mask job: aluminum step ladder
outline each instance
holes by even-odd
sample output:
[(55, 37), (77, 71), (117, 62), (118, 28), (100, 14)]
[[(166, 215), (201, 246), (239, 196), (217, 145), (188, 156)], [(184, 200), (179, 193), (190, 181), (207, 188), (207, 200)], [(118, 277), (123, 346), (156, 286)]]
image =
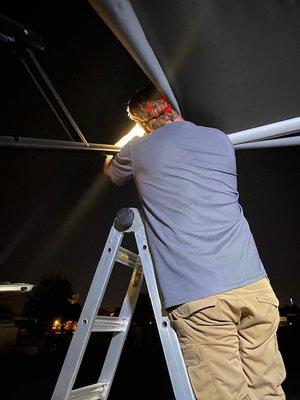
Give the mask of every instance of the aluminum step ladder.
[[(113, 380), (130, 325), (135, 307), (141, 288), (144, 277), (145, 279), (166, 361), (174, 393), (176, 400), (191, 400), (195, 399), (190, 383), (176, 333), (172, 328), (168, 317), (163, 312), (143, 223), (139, 211), (134, 208), (124, 208), (118, 212), (105, 246), (78, 322), (78, 326), (71, 342), (51, 400), (83, 399), (88, 400), (108, 399), (109, 394)], [(81, 388), (73, 390), (73, 386), (89, 339), (92, 332), (113, 332), (113, 334), (98, 382), (98, 383)], [(97, 316), (115, 261), (130, 267), (134, 270), (118, 317)], [(139, 255), (121, 247), (122, 240), (125, 233), (134, 233)]]

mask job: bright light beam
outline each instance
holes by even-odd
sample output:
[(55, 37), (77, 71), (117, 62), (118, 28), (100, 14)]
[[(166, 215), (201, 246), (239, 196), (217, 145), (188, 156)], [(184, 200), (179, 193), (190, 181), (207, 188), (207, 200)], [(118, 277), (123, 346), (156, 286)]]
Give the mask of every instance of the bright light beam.
[[(43, 264), (43, 258), (48, 257), (52, 254), (58, 254), (62, 245), (65, 244), (66, 239), (75, 229), (80, 223), (85, 216), (87, 212), (97, 199), (98, 202), (107, 187), (107, 181), (102, 174), (96, 176), (95, 180), (91, 186), (88, 189), (84, 196), (81, 197), (77, 203), (73, 206), (65, 220), (51, 236), (40, 251), (37, 264)], [(141, 137), (145, 134), (144, 130), (137, 123), (131, 130), (118, 141), (115, 145), (121, 148), (133, 138), (137, 136)], [(113, 158), (113, 156), (107, 156), (107, 162)]]
[(132, 128), (132, 129), (117, 142), (116, 141), (115, 145), (122, 148), (125, 144), (126, 144), (133, 138), (137, 136), (141, 137), (145, 135), (145, 133), (144, 129), (137, 124)]

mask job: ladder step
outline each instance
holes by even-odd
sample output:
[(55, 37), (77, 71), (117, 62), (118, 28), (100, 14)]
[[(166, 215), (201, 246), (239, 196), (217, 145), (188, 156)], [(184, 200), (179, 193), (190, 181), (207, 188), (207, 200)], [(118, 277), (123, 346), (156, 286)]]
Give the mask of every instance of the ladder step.
[(101, 316), (97, 316), (94, 322), (93, 329), (92, 327), (92, 332), (118, 332), (125, 331), (128, 322), (126, 319), (117, 317)]
[(118, 253), (118, 257), (117, 255), (116, 261), (124, 265), (134, 268), (139, 264), (140, 265), (141, 264), (140, 259), (140, 257), (136, 254), (122, 247), (120, 247)]
[(69, 398), (69, 400), (81, 400), (79, 399), (86, 400), (97, 400), (101, 399), (101, 395), (104, 394), (104, 393), (106, 389), (106, 385), (102, 383), (99, 383), (95, 384), (84, 387), (77, 389), (71, 391)]

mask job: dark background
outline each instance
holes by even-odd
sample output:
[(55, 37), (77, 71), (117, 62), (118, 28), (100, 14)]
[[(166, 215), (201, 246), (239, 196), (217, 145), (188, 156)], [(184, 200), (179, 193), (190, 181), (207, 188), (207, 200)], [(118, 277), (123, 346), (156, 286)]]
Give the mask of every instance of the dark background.
[[(132, 4), (175, 93), (185, 117), (196, 123), (219, 127), (228, 133), (281, 120), (299, 115), (300, 104), (299, 79), (299, 1), (176, 1), (133, 1)], [(0, 148), (0, 239), (0, 281), (37, 283), (44, 276), (59, 274), (70, 280), (75, 291), (80, 293), (83, 302), (117, 209), (138, 204), (134, 185), (115, 188), (102, 173), (103, 156), (92, 152), (8, 149)], [(148, 79), (85, 0), (40, 2), (30, 1), (1, 1), (0, 12), (29, 27), (45, 38), (45, 51), (35, 54), (88, 141), (112, 144), (133, 126), (125, 111), (126, 100), (137, 88), (147, 83)], [(299, 283), (299, 188), (299, 147), (241, 151), (237, 152), (240, 200), (250, 224), (262, 258), (282, 306), (291, 297), (300, 304)], [(0, 135), (8, 135), (67, 140), (66, 136), (19, 61), (0, 47)], [(158, 339), (154, 330), (145, 330), (143, 349), (127, 344), (110, 398), (120, 399), (120, 388), (123, 397), (144, 398), (171, 399), (172, 394)], [(44, 355), (3, 355), (0, 362), (2, 382), (0, 397), (7, 399), (26, 398), (49, 398), (57, 378), (67, 347), (66, 343), (62, 351)], [(288, 370), (286, 385), (289, 400), (298, 400), (299, 330), (286, 327), (279, 332), (280, 345)], [(103, 305), (111, 310), (119, 304), (121, 295), (127, 285), (128, 271), (117, 265)], [(103, 342), (94, 341), (89, 352), (90, 365), (96, 367), (104, 353)], [(20, 296), (6, 299), (16, 313), (21, 312), (24, 298)], [(82, 384), (95, 382), (97, 373), (90, 367), (80, 379)]]

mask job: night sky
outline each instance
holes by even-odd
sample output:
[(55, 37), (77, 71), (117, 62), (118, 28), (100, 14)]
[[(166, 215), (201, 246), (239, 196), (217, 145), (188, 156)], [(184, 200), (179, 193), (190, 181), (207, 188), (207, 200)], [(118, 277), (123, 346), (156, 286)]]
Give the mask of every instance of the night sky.
[[(57, 273), (67, 277), (83, 300), (91, 280), (115, 214), (121, 207), (138, 205), (134, 184), (123, 187), (114, 187), (102, 173), (103, 156), (93, 152), (5, 149), (0, 148), (1, 195), (0, 200), (1, 217), (0, 224), (0, 280), (36, 283), (43, 277)], [(88, 141), (92, 142), (112, 144), (133, 126), (125, 111), (126, 101), (137, 88), (147, 83), (148, 79), (86, 1), (25, 2), (11, 1), (3, 2), (0, 12), (27, 26), (44, 37), (46, 51), (35, 54)], [(283, 304), (291, 297), (300, 303), (299, 240), (299, 147), (241, 151), (237, 153), (240, 199), (258, 246), (262, 258), (278, 296)], [(68, 140), (65, 134), (19, 61), (0, 47), (1, 95), (1, 116), (0, 135), (7, 135)], [(118, 265), (103, 305), (111, 309), (118, 304), (121, 291), (125, 289), (128, 271)], [(189, 104), (181, 99), (186, 110)], [(201, 119), (192, 121), (201, 124)]]

